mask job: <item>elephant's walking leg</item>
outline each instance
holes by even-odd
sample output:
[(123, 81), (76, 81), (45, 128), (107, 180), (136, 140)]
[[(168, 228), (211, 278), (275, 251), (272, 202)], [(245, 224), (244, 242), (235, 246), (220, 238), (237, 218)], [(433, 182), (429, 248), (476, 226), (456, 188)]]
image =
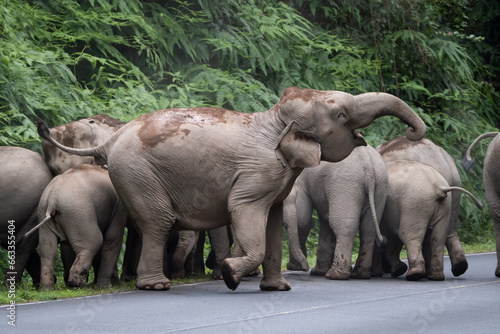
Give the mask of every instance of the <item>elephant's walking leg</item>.
[(50, 231), (46, 225), (40, 227), (39, 233), (40, 247), (41, 266), (40, 283), (42, 288), (53, 289), (55, 283), (54, 276), (54, 262), (57, 251), (58, 241), (56, 235)]
[(228, 226), (223, 226), (216, 229), (210, 230), (209, 229), (208, 234), (212, 250), (214, 253), (214, 262), (212, 270), (212, 279), (222, 279), (221, 265), (224, 259), (231, 257), (231, 253), (230, 240), (228, 230)]
[[(409, 219), (402, 216), (401, 221), (399, 236), (406, 247), (409, 266), (409, 268), (406, 274), (406, 279), (410, 281), (418, 280), (426, 276), (425, 267), (425, 262), (422, 251), (422, 246), (425, 236), (426, 228), (416, 228), (418, 222), (415, 222), (415, 219)], [(409, 232), (411, 226), (413, 226), (413, 233)], [(424, 217), (416, 219), (425, 219)], [(427, 226), (426, 222), (425, 226)]]
[[(233, 256), (242, 255), (238, 257), (227, 258), (223, 261), (221, 270), (226, 285), (232, 290), (236, 289), (243, 277), (258, 267), (264, 259), (266, 248), (265, 242), (266, 240), (266, 224), (269, 212), (264, 210), (256, 203), (253, 205), (238, 205), (231, 211), (232, 223), (234, 230), (234, 241), (241, 250), (236, 252)], [(281, 239), (278, 241), (281, 246)], [(280, 233), (282, 226), (280, 225)]]
[[(287, 226), (288, 239), (289, 245), (289, 261), (287, 264), (287, 269), (296, 271), (307, 270), (308, 268), (305, 263), (301, 263), (294, 253), (301, 251), (306, 259), (307, 257), (306, 241), (312, 227), (312, 219), (313, 207), (312, 202), (308, 195), (303, 190), (294, 188), (287, 199), (285, 200), (286, 204), (284, 204), (284, 222)], [(321, 274), (323, 276), (326, 272)]]
[[(88, 278), (90, 267), (94, 258), (101, 248), (103, 244), (103, 237), (95, 220), (91, 219), (88, 223), (84, 223), (84, 220), (80, 220), (76, 226), (83, 228), (72, 230), (69, 234), (67, 230), (68, 239), (76, 255), (75, 260), (70, 270), (68, 280), (68, 287), (82, 287), (86, 285)], [(80, 235), (86, 235), (86, 240), (81, 240)]]
[(76, 255), (68, 241), (67, 240), (60, 243), (60, 247), (61, 259), (63, 265), (64, 271), (64, 281), (67, 286), (68, 284), (69, 274), (71, 267), (75, 260), (76, 256)]
[(495, 271), (495, 276), (500, 277), (500, 193), (500, 189), (495, 188), (500, 188), (500, 184), (497, 184), (493, 181), (486, 178), (490, 175), (485, 175), (484, 183), (485, 187), (487, 201), (490, 212), (493, 222), (495, 233), (496, 243), (497, 261), (497, 265)]
[(334, 259), (334, 253), (336, 246), (336, 238), (334, 233), (328, 222), (328, 219), (318, 214), (319, 218), (319, 236), (317, 249), (316, 256), (316, 262), (315, 267), (312, 268), (310, 274), (314, 276), (325, 276), (328, 272), (332, 266)]
[(358, 257), (355, 265), (350, 277), (353, 278), (363, 279), (367, 279), (371, 277), (371, 272), (373, 256), (374, 247), (376, 247), (375, 242), (375, 227), (373, 221), (370, 214), (366, 214), (361, 217), (359, 236), (360, 242)]
[[(336, 206), (331, 205), (329, 212), (329, 224), (336, 238), (333, 262), (332, 262), (331, 267), (325, 276), (328, 278), (339, 280), (344, 280), (349, 279), (351, 273), (352, 257), (352, 252), (353, 242), (356, 236), (356, 232), (358, 229), (360, 218), (360, 212), (358, 209), (354, 214), (348, 205), (342, 206)], [(369, 267), (368, 269), (368, 276), (369, 274)], [(335, 200), (331, 202), (336, 202)]]
[(444, 245), (446, 240), (449, 221), (449, 216), (447, 214), (439, 220), (425, 238), (424, 245), (424, 254), (426, 270), (426, 275), (429, 280), (443, 281), (445, 277), (443, 270), (444, 250)]
[(261, 290), (275, 290), (286, 291), (291, 289), (290, 285), (282, 276), (281, 271), (282, 249), (282, 236), (281, 238), (283, 222), (283, 203), (279, 203), (272, 206), (269, 213), (266, 231), (266, 243), (265, 256), (263, 264), (263, 279), (261, 280), (260, 287)]
[(384, 258), (389, 264), (391, 276), (394, 278), (398, 277), (402, 275), (407, 271), (408, 267), (405, 263), (400, 260), (400, 255), (403, 245), (403, 243), (398, 236), (392, 233), (387, 233), (387, 244), (381, 252), (381, 264), (383, 269)]
[(186, 277), (186, 272), (185, 267), (186, 261), (189, 255), (194, 248), (196, 241), (198, 237), (199, 233), (194, 231), (188, 230), (180, 230), (179, 233), (179, 237), (178, 242), (172, 257), (171, 272), (172, 270), (171, 277), (174, 278), (182, 278)]
[(97, 278), (97, 286), (100, 288), (104, 288), (111, 285), (112, 279), (118, 259), (122, 247), (124, 230), (127, 217), (126, 211), (122, 208), (116, 213), (104, 235), (102, 249), (100, 253), (101, 257), (100, 266)]

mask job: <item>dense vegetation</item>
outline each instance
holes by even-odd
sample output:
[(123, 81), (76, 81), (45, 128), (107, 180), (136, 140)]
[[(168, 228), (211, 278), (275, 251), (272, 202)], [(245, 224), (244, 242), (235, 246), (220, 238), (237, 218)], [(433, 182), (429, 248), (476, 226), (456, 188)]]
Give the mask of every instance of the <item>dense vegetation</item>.
[[(0, 145), (15, 145), (41, 150), (34, 124), (39, 117), (55, 126), (95, 114), (107, 114), (127, 122), (144, 113), (164, 108), (214, 106), (248, 112), (265, 111), (278, 101), (281, 91), (288, 86), (307, 87), (324, 90), (341, 90), (355, 94), (372, 91), (384, 91), (398, 96), (410, 104), (428, 125), (428, 138), (447, 149), (459, 165), (464, 151), (476, 136), (487, 131), (497, 131), (500, 124), (499, 64), (500, 4), (495, 0), (459, 0), (451, 2), (440, 0), (293, 0), (285, 1), (263, 0), (143, 0), (32, 0), (0, 0)], [(488, 212), (479, 212), (469, 199), (462, 200), (460, 234), (464, 242), (477, 242), (488, 238), (493, 234)], [(405, 133), (403, 125), (394, 118), (382, 118), (362, 132), (373, 146)], [(469, 176), (459, 167), (465, 187), (482, 197), (482, 167), (480, 162)], [(481, 162), (488, 143), (484, 142), (475, 155)]]

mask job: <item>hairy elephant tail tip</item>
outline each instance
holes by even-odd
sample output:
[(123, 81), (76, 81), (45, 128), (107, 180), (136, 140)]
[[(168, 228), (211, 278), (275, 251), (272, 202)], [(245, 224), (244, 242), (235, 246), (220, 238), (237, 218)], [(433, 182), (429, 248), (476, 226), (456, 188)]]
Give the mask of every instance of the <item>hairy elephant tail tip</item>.
[(50, 129), (48, 125), (44, 120), (40, 119), (38, 119), (37, 122), (37, 131), (41, 138), (48, 140), (48, 139), (50, 136)]
[(475, 159), (473, 158), (468, 159), (467, 156), (464, 156), (462, 163), (464, 168), (467, 173), (470, 173), (470, 171), (475, 162)]
[(377, 241), (379, 248), (383, 249), (387, 244), (387, 238), (384, 236), (382, 234), (380, 239), (377, 239)]

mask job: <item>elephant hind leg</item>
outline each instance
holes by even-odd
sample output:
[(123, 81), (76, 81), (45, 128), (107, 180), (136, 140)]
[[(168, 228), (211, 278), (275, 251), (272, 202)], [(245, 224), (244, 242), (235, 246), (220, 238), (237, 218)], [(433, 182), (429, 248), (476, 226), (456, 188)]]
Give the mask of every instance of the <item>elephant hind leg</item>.
[(40, 228), (39, 232), (40, 248), (41, 265), (40, 278), (40, 284), (42, 288), (50, 289), (54, 288), (55, 281), (54, 270), (54, 261), (57, 254), (57, 247), (58, 243), (57, 236), (51, 232), (47, 225), (45, 225)]

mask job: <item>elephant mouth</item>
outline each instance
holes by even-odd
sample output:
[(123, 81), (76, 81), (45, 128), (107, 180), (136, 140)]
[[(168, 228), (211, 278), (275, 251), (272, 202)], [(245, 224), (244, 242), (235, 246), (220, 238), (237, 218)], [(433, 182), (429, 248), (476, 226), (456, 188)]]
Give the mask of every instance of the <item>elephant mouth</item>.
[(367, 146), (367, 144), (363, 136), (358, 131), (354, 130), (353, 131), (354, 139), (356, 146)]

